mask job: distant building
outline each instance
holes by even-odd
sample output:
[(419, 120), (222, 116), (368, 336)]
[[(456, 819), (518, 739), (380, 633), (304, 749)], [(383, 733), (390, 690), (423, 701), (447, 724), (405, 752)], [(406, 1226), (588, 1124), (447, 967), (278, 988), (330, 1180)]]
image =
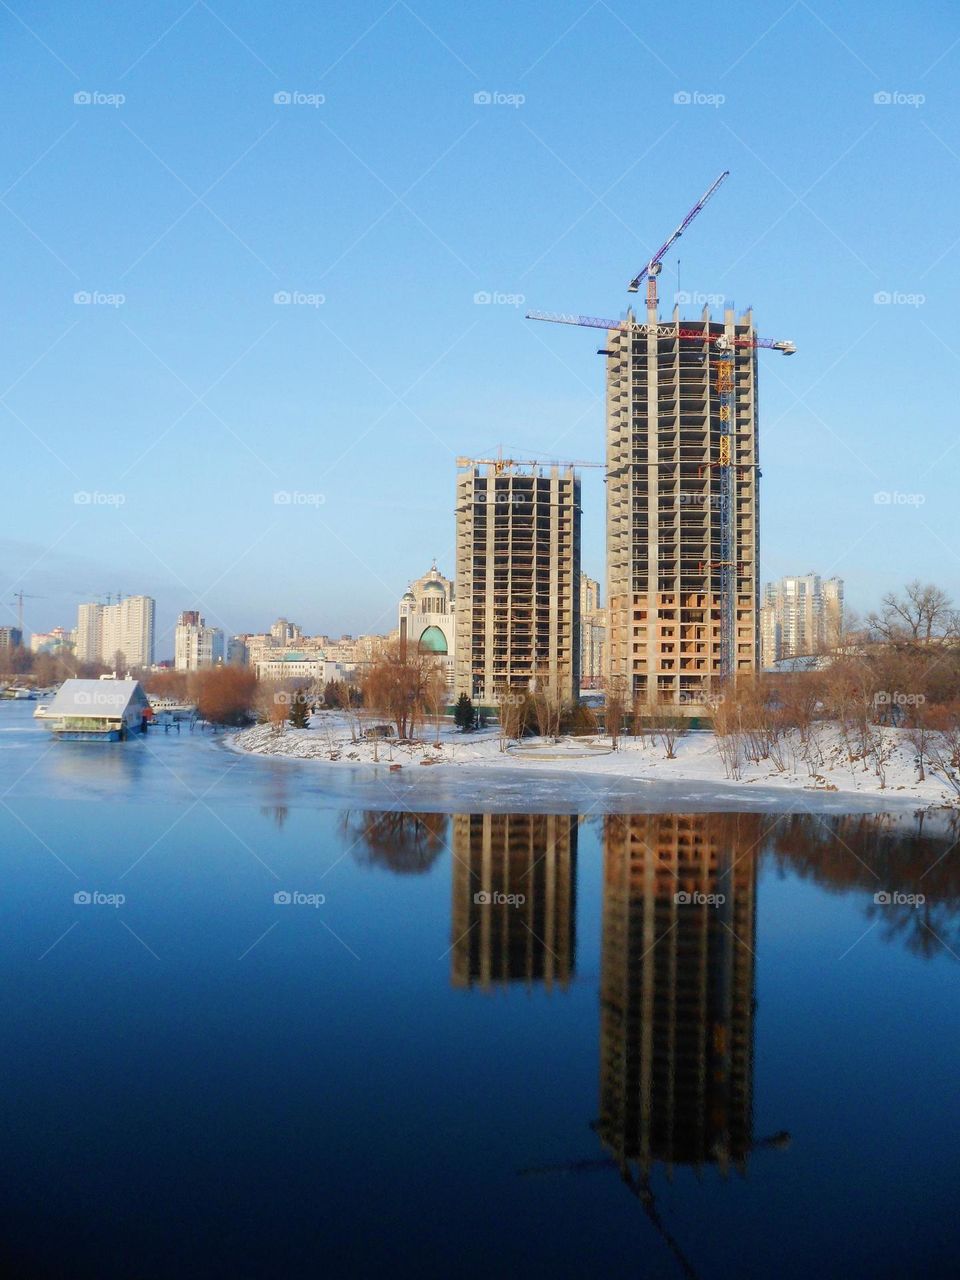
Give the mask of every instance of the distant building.
[(56, 627), (48, 633), (35, 633), (31, 636), (30, 643), (31, 652), (35, 654), (46, 653), (56, 657), (72, 655), (75, 647), (75, 639), (76, 633), (68, 631), (61, 627)]
[(409, 651), (434, 655), (443, 661), (449, 687), (453, 687), (455, 646), (455, 592), (453, 582), (442, 575), (434, 562), (427, 574), (413, 582), (400, 601), (399, 610), (399, 630), (401, 647), (405, 642)]
[(227, 664), (235, 666), (247, 666), (249, 661), (249, 653), (245, 636), (235, 636), (230, 639), (227, 646)]
[(272, 624), (270, 632), (271, 637), (279, 644), (283, 646), (299, 643), (303, 638), (302, 628), (298, 624), (292, 623), (281, 617)]
[(801, 576), (787, 576), (765, 587), (760, 623), (763, 667), (768, 670), (784, 659), (819, 654), (840, 644), (843, 633), (844, 592), (842, 579), (834, 578), (824, 581), (817, 575), (812, 573)]
[(18, 628), (11, 626), (0, 626), (0, 661), (11, 653), (12, 650), (19, 648), (22, 644), (22, 631)]
[(224, 654), (224, 635), (222, 629), (206, 626), (205, 621), (198, 611), (187, 611), (180, 614), (175, 631), (175, 669), (179, 671), (194, 671), (211, 667), (223, 662)]
[(600, 583), (590, 578), (584, 571), (580, 573), (580, 683), (582, 688), (597, 688), (602, 685), (605, 675), (607, 619), (605, 610), (600, 606)]
[(151, 666), (154, 661), (155, 623), (155, 600), (146, 596), (130, 596), (113, 604), (85, 603), (78, 606), (77, 645), (77, 659), (82, 662), (99, 662), (109, 667), (131, 669)]
[(572, 467), (529, 468), (512, 462), (489, 465), (469, 464), (457, 477), (456, 527), (457, 533), (456, 690), (481, 703), (491, 704), (510, 691), (528, 691), (540, 682), (568, 702), (577, 698), (580, 684), (579, 620), (580, 598), (580, 480)]
[(278, 681), (293, 680), (320, 685), (332, 680), (342, 680), (346, 674), (345, 669), (335, 662), (327, 661), (323, 653), (286, 652), (281, 656), (267, 656), (257, 661), (255, 667), (257, 678), (264, 681)]

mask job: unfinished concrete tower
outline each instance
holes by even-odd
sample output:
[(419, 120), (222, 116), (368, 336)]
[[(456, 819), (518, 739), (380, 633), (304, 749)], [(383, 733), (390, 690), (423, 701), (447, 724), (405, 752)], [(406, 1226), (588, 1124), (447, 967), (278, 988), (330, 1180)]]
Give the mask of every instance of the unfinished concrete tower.
[[(624, 328), (607, 333), (607, 540), (610, 679), (632, 700), (671, 706), (695, 717), (718, 688), (725, 663), (734, 677), (758, 667), (758, 473), (757, 375), (752, 312), (737, 318), (731, 308), (715, 323), (705, 307), (700, 321), (683, 321), (683, 334), (703, 333), (704, 340), (681, 336), (678, 309), (669, 324), (659, 323), (654, 309), (642, 325), (629, 313)], [(719, 466), (727, 445), (730, 453), (725, 483)]]
[(579, 693), (580, 480), (572, 468), (527, 466), (505, 460), (485, 465), (472, 462), (463, 464), (457, 478), (456, 530), (457, 534), (456, 693), (466, 693), (476, 702), (491, 705), (509, 691), (527, 692), (538, 682), (562, 702), (571, 702)]

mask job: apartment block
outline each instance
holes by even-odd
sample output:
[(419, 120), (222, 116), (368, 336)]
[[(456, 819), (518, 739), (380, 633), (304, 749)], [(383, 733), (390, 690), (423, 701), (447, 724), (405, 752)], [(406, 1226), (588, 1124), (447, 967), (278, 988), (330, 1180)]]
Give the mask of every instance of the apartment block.
[[(679, 337), (679, 310), (670, 324), (659, 324), (654, 310), (642, 325), (629, 313), (624, 328), (607, 331), (607, 443), (608, 671), (630, 698), (671, 705), (695, 715), (723, 677), (723, 586), (729, 581), (729, 668), (733, 677), (756, 670), (759, 664), (757, 367), (752, 313), (736, 316), (731, 308), (715, 321), (706, 307), (698, 321), (683, 321), (683, 331), (703, 337)], [(729, 446), (730, 483), (725, 487), (720, 465)], [(724, 547), (724, 527), (730, 530), (730, 547)]]
[(599, 688), (603, 685), (606, 667), (607, 615), (600, 602), (600, 583), (581, 571), (580, 578), (580, 680), (582, 688)]
[(815, 573), (800, 576), (786, 576), (766, 586), (761, 614), (762, 656), (764, 668), (770, 668), (783, 659), (817, 655), (839, 644), (843, 635), (844, 585), (839, 577), (823, 580)]
[(488, 465), (468, 464), (458, 473), (456, 506), (457, 586), (455, 665), (457, 693), (466, 693), (475, 701), (491, 705), (510, 691), (529, 691), (538, 683), (556, 693), (563, 701), (573, 701), (579, 693), (580, 533), (580, 480), (572, 468), (541, 468), (506, 462)]
[(179, 671), (194, 671), (214, 666), (224, 661), (224, 634), (221, 629), (207, 626), (199, 611), (192, 610), (180, 613), (175, 631), (175, 669)]
[(76, 658), (82, 662), (99, 662), (118, 671), (151, 666), (154, 660), (155, 626), (155, 600), (145, 596), (130, 596), (113, 604), (85, 603), (78, 606), (77, 642)]

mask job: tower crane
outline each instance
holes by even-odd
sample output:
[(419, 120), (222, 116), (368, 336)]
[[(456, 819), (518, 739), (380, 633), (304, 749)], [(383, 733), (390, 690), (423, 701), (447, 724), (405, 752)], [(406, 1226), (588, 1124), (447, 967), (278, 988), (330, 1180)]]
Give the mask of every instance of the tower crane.
[(662, 268), (662, 262), (666, 254), (700, 212), (729, 175), (729, 171), (724, 171), (719, 176), (695, 204), (657, 252), (628, 286), (628, 292), (637, 292), (642, 282), (647, 279), (647, 302), (648, 312), (652, 309), (655, 314), (657, 307), (656, 279)]
[(23, 629), (23, 613), (24, 607), (23, 603), (25, 599), (39, 599), (43, 598), (20, 590), (14, 593), (14, 598), (12, 603), (17, 605), (18, 615), (18, 629), (22, 635)]
[(528, 466), (532, 467), (549, 466), (605, 469), (607, 464), (598, 462), (579, 460), (562, 461), (551, 459), (519, 459), (505, 458), (500, 454), (495, 458), (479, 458), (457, 457), (456, 461), (457, 467), (482, 466), (493, 466), (497, 475), (511, 469), (516, 466)]
[[(701, 198), (643, 270), (627, 287), (635, 293), (643, 280), (647, 280), (647, 323), (638, 323), (630, 310), (622, 321), (583, 315), (533, 311), (525, 314), (527, 319), (591, 328), (628, 332), (656, 340), (661, 338), (695, 342), (711, 348), (716, 370), (714, 389), (717, 393), (720, 425), (717, 456), (708, 464), (718, 472), (719, 541), (718, 557), (703, 568), (720, 575), (720, 671), (722, 680), (732, 676), (736, 663), (736, 468), (732, 436), (736, 420), (734, 358), (738, 347), (773, 349), (790, 356), (797, 351), (794, 342), (723, 332), (712, 334), (707, 323), (700, 329), (686, 328), (678, 321), (660, 324), (657, 311), (656, 278), (660, 271), (663, 257), (729, 174), (725, 170)], [(608, 349), (600, 348), (598, 354), (612, 355)]]

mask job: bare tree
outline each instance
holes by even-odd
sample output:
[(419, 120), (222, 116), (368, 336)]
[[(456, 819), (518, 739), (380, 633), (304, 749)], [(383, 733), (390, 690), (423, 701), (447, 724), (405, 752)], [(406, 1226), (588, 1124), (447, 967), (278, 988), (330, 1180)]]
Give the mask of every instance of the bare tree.
[(884, 643), (903, 646), (928, 645), (941, 639), (960, 637), (960, 617), (947, 593), (933, 584), (921, 584), (918, 579), (906, 585), (902, 596), (890, 591), (883, 597), (881, 612), (871, 612), (867, 618), (868, 627), (873, 637)]

